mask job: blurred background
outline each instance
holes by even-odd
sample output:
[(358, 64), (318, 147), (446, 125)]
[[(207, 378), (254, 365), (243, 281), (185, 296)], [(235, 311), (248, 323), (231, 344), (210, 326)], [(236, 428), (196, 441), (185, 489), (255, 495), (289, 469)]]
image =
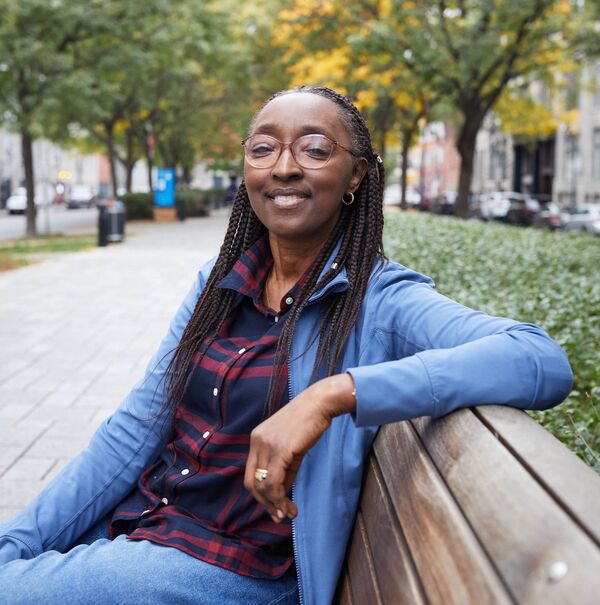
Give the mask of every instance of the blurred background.
[(231, 0), (0, 0), (0, 239), (38, 235), (62, 228), (108, 197), (124, 201), (128, 219), (152, 219), (158, 167), (174, 169), (177, 199), (187, 216), (199, 216), (231, 200), (242, 174), (241, 141), (253, 113), (274, 92), (301, 83), (329, 85), (351, 97), (367, 118), (377, 149), (386, 163), (387, 255), (435, 277), (442, 291), (468, 305), (542, 324), (567, 350), (576, 371), (576, 389), (565, 406), (537, 417), (591, 465), (600, 470), (600, 106), (600, 0), (260, 0), (250, 3)]

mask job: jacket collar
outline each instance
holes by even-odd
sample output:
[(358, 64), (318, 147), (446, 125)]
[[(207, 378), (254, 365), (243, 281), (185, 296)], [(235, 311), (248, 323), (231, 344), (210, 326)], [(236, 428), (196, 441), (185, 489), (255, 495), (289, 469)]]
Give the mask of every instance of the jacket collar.
[[(323, 297), (332, 292), (341, 292), (346, 290), (349, 285), (346, 268), (342, 267), (341, 271), (330, 281), (322, 288), (309, 297), (309, 302), (313, 302)], [(342, 242), (342, 238), (340, 237), (325, 266), (319, 277), (319, 281), (331, 267), (341, 247)]]

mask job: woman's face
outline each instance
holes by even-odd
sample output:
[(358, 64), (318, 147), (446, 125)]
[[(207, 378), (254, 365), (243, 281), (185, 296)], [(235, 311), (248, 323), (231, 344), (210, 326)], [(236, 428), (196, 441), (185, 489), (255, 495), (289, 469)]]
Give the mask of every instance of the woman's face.
[[(245, 162), (244, 167), (245, 182), (250, 202), (255, 213), (271, 234), (288, 240), (325, 241), (335, 225), (342, 208), (342, 195), (357, 189), (367, 167), (366, 159), (356, 157), (337, 145), (327, 165), (317, 169), (302, 168), (296, 162), (288, 145), (282, 151), (275, 165), (269, 168), (256, 168)], [(303, 135), (316, 133), (324, 135), (346, 147), (351, 148), (351, 138), (340, 118), (338, 106), (330, 100), (315, 94), (298, 92), (286, 94), (271, 101), (259, 113), (250, 134), (267, 134), (283, 142), (290, 142)]]

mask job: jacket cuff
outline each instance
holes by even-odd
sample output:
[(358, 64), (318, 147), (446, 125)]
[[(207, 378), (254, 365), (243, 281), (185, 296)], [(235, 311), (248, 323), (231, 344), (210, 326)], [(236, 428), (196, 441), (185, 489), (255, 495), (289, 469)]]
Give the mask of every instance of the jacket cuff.
[(436, 416), (437, 397), (425, 365), (417, 354), (405, 359), (346, 369), (354, 381), (356, 392), (356, 410), (352, 417), (357, 426), (374, 426), (424, 416)]

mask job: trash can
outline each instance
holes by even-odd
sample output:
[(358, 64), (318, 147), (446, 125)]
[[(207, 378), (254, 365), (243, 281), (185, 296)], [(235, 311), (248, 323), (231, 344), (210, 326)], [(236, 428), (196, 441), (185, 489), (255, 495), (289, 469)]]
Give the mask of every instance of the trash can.
[(99, 214), (98, 233), (98, 245), (102, 247), (107, 245), (111, 242), (120, 242), (124, 240), (125, 236), (125, 227), (126, 219), (125, 204), (120, 200), (104, 200), (98, 203)]

